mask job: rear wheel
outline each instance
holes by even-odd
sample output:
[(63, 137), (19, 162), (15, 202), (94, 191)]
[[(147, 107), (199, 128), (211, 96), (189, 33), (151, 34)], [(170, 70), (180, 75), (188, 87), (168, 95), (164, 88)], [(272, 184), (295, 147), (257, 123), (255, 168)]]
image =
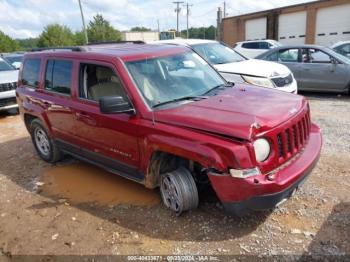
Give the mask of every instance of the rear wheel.
[(62, 153), (49, 136), (47, 131), (43, 125), (40, 120), (36, 119), (31, 122), (30, 127), (30, 132), (32, 139), (33, 143), (38, 154), (44, 161), (52, 163), (59, 161), (62, 157)]
[(197, 208), (199, 200), (196, 184), (189, 170), (184, 167), (180, 167), (175, 170), (161, 175), (160, 188), (162, 199), (165, 205), (169, 208), (177, 214), (175, 215), (180, 215), (182, 212)]

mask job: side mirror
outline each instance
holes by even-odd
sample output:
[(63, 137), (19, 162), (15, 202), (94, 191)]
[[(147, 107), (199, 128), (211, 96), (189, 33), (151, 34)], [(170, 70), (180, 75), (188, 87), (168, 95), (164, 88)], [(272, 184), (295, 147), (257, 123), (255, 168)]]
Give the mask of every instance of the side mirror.
[(101, 112), (106, 114), (121, 113), (126, 113), (131, 115), (135, 114), (135, 111), (131, 104), (127, 101), (125, 101), (123, 97), (119, 96), (113, 96), (111, 97), (103, 97), (99, 99), (99, 103), (100, 109)]
[(331, 57), (331, 63), (335, 65), (339, 63), (338, 62), (334, 57)]

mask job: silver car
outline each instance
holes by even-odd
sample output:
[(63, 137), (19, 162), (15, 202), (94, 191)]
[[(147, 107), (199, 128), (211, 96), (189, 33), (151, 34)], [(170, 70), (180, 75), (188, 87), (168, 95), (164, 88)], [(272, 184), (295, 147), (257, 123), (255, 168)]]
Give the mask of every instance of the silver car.
[(332, 49), (325, 47), (313, 45), (296, 45), (294, 46), (288, 46), (278, 47), (259, 55), (256, 59), (278, 62), (287, 66), (293, 73), (298, 83), (298, 89), (306, 91), (340, 92), (345, 93), (350, 92), (350, 59), (337, 53)]

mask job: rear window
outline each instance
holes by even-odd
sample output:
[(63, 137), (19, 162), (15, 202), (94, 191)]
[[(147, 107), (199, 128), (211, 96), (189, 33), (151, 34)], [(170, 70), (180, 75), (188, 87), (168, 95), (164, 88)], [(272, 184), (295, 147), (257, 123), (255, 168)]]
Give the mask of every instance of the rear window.
[(67, 60), (48, 60), (46, 69), (45, 78), (45, 89), (51, 91), (60, 93), (65, 94), (70, 94), (71, 84), (72, 66), (72, 62)]
[(41, 60), (36, 58), (34, 59), (29, 59), (25, 60), (23, 68), (22, 79), (22, 83), (25, 85), (31, 86), (37, 88), (39, 84), (39, 75), (41, 63)]

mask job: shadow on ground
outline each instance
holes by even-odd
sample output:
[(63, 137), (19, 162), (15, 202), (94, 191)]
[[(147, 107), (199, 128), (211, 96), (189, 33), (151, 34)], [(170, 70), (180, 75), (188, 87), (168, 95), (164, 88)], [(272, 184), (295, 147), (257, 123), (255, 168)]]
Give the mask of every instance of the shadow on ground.
[[(0, 166), (0, 172), (21, 187), (46, 197), (40, 204), (32, 205), (29, 209), (39, 210), (64, 205), (65, 200), (72, 206), (128, 229), (141, 233), (153, 238), (173, 240), (200, 241), (216, 241), (239, 238), (252, 232), (269, 217), (269, 212), (256, 213), (244, 219), (231, 217), (224, 213), (218, 204), (214, 191), (208, 190), (201, 192), (201, 201), (198, 209), (186, 213), (181, 216), (177, 217), (160, 203), (158, 193), (153, 190), (149, 190), (144, 187), (92, 166), (69, 158), (56, 165), (47, 164), (38, 158), (29, 137), (26, 137), (5, 142), (0, 145), (0, 163), (7, 163)], [(61, 175), (73, 178), (67, 180), (67, 188), (64, 190), (64, 182), (53, 179), (47, 182), (49, 187), (37, 190), (36, 185), (42, 178), (43, 174), (50, 175), (50, 171), (66, 167), (75, 166), (75, 169), (81, 167), (82, 173), (86, 173), (86, 179), (77, 178), (73, 172)], [(112, 192), (107, 193), (107, 201), (102, 201), (105, 197), (103, 191), (113, 191), (114, 185), (116, 194), (120, 196), (126, 194), (127, 200), (115, 204)], [(143, 198), (152, 199), (151, 204), (144, 204), (138, 205), (137, 201)], [(74, 185), (80, 190), (82, 199), (74, 199), (76, 194)], [(130, 196), (136, 201), (136, 205), (127, 203)], [(57, 193), (55, 187), (60, 182), (60, 192)], [(93, 188), (98, 189), (97, 194)], [(123, 193), (117, 192), (124, 189)]]
[(324, 222), (306, 251), (301, 260), (304, 261), (350, 261), (350, 202), (342, 202), (334, 206), (332, 211), (325, 222)]

